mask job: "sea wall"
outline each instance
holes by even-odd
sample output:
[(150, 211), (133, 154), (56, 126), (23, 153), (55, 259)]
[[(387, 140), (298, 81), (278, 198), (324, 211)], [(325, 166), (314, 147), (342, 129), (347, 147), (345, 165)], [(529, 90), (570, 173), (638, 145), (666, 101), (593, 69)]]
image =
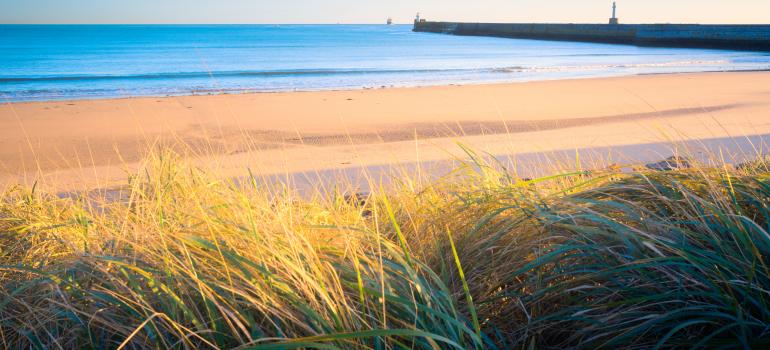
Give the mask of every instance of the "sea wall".
[(553, 24), (521, 23), (468, 23), (446, 22), (415, 22), (414, 31), (474, 36), (489, 36), (528, 39), (578, 41), (665, 47), (692, 47), (770, 51), (770, 25), (699, 25), (677, 24), (621, 24), (617, 25), (603, 24)]

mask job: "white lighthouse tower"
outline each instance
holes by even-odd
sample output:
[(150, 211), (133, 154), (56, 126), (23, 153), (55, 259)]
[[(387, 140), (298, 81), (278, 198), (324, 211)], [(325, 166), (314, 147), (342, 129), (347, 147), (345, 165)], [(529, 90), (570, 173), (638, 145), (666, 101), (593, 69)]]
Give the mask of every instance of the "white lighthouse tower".
[(619, 23), (619, 21), (616, 15), (616, 2), (613, 2), (612, 11), (612, 16), (609, 21), (609, 24), (612, 25), (618, 25)]

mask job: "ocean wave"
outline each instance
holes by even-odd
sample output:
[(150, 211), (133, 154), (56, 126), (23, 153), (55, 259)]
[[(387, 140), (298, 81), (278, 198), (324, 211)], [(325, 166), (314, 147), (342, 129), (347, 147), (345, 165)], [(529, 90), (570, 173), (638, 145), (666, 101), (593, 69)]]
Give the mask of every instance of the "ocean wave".
[(502, 73), (506, 74), (528, 72), (559, 72), (582, 71), (589, 71), (613, 69), (630, 69), (653, 68), (679, 67), (698, 66), (709, 66), (728, 65), (732, 63), (727, 60), (685, 60), (681, 61), (676, 61), (652, 63), (626, 64), (607, 64), (585, 65), (542, 66), (525, 67), (521, 66), (499, 67), (485, 70), (492, 73)]
[(268, 77), (291, 76), (309, 76), (387, 74), (431, 73), (472, 71), (477, 69), (395, 69), (391, 70), (385, 69), (298, 69), (292, 70), (246, 71), (178, 72), (123, 75), (76, 75), (40, 76), (0, 77), (0, 83), (48, 82), (61, 81), (84, 81), (107, 80), (142, 80), (165, 79), (190, 79), (216, 77)]
[(511, 67), (503, 67), (493, 68), (489, 69), (489, 72), (496, 73), (513, 73), (525, 71), (525, 70), (529, 68), (526, 67), (518, 66), (515, 66)]
[(449, 68), (431, 69), (427, 68), (407, 69), (303, 69), (252, 71), (214, 71), (153, 73), (126, 75), (69, 75), (47, 76), (0, 76), (0, 84), (54, 82), (100, 81), (113, 80), (158, 80), (181, 79), (222, 78), (252, 77), (257, 78), (315, 76), (354, 75), (412, 74), (490, 73), (510, 74), (524, 72), (549, 72), (612, 69), (622, 69), (668, 67), (702, 65), (720, 65), (731, 64), (725, 60), (708, 61), (704, 60), (690, 60), (655, 63), (587, 65), (581, 66), (552, 66), (528, 67), (520, 66), (481, 68)]

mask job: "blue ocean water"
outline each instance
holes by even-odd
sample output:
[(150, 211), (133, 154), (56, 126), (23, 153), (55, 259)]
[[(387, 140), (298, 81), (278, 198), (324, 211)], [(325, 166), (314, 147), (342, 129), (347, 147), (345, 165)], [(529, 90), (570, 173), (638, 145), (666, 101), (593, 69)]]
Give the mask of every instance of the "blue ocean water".
[(692, 49), (646, 48), (618, 45), (456, 36), (411, 32), (411, 25), (146, 25), (0, 25), (0, 101), (19, 101), (241, 92), (371, 88), (386, 86), (412, 86), (541, 80), (655, 73), (770, 69), (770, 55), (763, 53)]

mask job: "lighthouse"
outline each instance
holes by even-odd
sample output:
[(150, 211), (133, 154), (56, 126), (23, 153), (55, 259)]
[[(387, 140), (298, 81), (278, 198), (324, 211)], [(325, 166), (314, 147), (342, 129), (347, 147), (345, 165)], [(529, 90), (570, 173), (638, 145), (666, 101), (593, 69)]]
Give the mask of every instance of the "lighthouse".
[(616, 16), (616, 2), (613, 2), (612, 11), (612, 16), (609, 21), (609, 24), (612, 25), (618, 25), (619, 23), (619, 21), (617, 17)]

